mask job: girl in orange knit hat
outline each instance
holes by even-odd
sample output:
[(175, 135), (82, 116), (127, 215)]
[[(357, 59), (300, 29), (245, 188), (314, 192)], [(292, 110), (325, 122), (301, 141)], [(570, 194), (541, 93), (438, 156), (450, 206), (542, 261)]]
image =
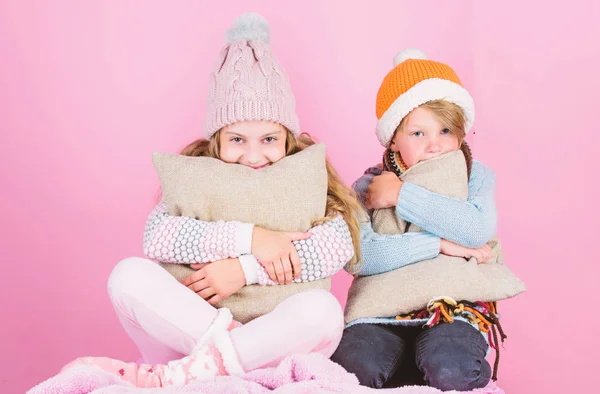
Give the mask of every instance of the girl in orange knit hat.
[[(491, 257), (491, 249), (486, 244), (496, 233), (496, 212), (494, 198), (495, 177), (493, 172), (480, 162), (471, 160), (470, 152), (464, 140), (474, 122), (474, 106), (472, 97), (462, 85), (456, 73), (448, 65), (427, 59), (421, 51), (410, 49), (402, 52), (394, 59), (394, 67), (384, 79), (377, 96), (377, 138), (386, 149), (382, 165), (368, 169), (353, 185), (360, 199), (367, 209), (394, 208), (397, 216), (426, 231), (391, 235), (376, 234), (370, 223), (361, 224), (362, 267), (357, 276), (377, 275), (436, 257), (440, 254), (477, 259), (477, 263), (484, 263)], [(452, 324), (438, 324), (427, 327), (429, 316), (409, 319), (383, 318), (361, 318), (348, 322), (340, 344), (332, 359), (357, 376), (361, 384), (375, 388), (425, 383), (443, 390), (469, 390), (488, 385), (493, 371), (485, 358), (489, 348), (487, 339), (468, 319), (457, 316)], [(437, 194), (419, 186), (401, 180), (400, 175), (415, 164), (458, 150), (463, 150), (467, 164), (469, 179), (469, 198), (464, 201)]]

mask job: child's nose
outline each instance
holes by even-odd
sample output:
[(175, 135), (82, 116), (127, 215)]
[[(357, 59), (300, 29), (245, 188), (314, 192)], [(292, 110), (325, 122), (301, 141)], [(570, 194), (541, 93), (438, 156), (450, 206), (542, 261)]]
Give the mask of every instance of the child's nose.
[(261, 155), (260, 154), (259, 150), (257, 149), (250, 148), (246, 153), (246, 160), (247, 160), (249, 164), (257, 164), (260, 160)]
[(441, 146), (438, 140), (436, 139), (431, 139), (430, 141), (429, 139), (428, 149), (430, 152), (435, 153), (439, 152), (441, 150)]

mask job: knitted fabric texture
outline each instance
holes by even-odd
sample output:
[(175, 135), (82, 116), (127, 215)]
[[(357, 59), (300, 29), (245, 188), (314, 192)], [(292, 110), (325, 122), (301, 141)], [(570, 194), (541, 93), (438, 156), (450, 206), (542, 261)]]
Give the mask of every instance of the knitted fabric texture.
[[(229, 308), (237, 320), (243, 323), (270, 312), (284, 299), (294, 294), (313, 288), (329, 290), (332, 276), (352, 258), (354, 250), (350, 233), (342, 217), (337, 217), (311, 229), (311, 223), (325, 217), (327, 198), (327, 176), (324, 145), (320, 143), (308, 147), (300, 152), (287, 156), (270, 166), (258, 171), (239, 165), (232, 165), (212, 158), (162, 154), (154, 154), (154, 161), (161, 183), (163, 198), (170, 216), (157, 217), (146, 230), (146, 237), (155, 241), (145, 243), (150, 256), (162, 262), (162, 266), (177, 279), (182, 279), (195, 271), (183, 263), (207, 262), (251, 253), (250, 242), (239, 242), (247, 223), (251, 223), (275, 231), (310, 231), (313, 235), (303, 242), (295, 243), (302, 265), (301, 283), (293, 283), (283, 286), (246, 286), (216, 306)], [(258, 283), (272, 284), (263, 268), (258, 274)], [(247, 238), (251, 241), (251, 229)]]
[(228, 34), (228, 43), (221, 52), (216, 68), (210, 78), (204, 136), (208, 139), (223, 127), (237, 122), (259, 120), (279, 123), (298, 136), (300, 132), (299, 122), (295, 110), (295, 101), (288, 77), (269, 45), (269, 24), (258, 14), (244, 14), (237, 19)]
[(473, 99), (463, 86), (458, 76), (452, 68), (445, 64), (427, 59), (424, 53), (418, 50), (408, 49), (397, 55), (394, 62), (394, 68), (386, 75), (377, 94), (376, 107), (376, 113), (378, 120), (376, 134), (382, 146), (387, 147), (396, 129), (404, 117), (414, 109), (427, 102), (440, 99), (451, 102), (462, 108), (466, 121), (465, 131), (468, 133), (473, 124), (475, 115)]
[[(486, 264), (478, 264), (475, 259), (467, 259), (439, 254), (434, 259), (428, 259), (377, 275), (361, 276), (355, 278), (349, 290), (345, 311), (346, 322), (364, 318), (383, 318), (405, 313), (424, 307), (432, 297), (442, 295), (461, 300), (490, 302), (513, 297), (525, 290), (525, 286), (504, 263), (504, 257), (498, 240), (493, 238), (488, 243), (492, 251), (492, 256)], [(405, 182), (414, 183), (433, 192), (460, 200), (466, 200), (468, 196), (468, 186), (465, 159), (461, 151), (454, 151), (420, 163), (410, 168), (402, 177)], [(419, 232), (424, 230), (413, 223), (409, 223), (397, 215), (394, 209), (376, 209), (372, 215), (372, 226), (374, 231), (380, 234), (398, 234)]]
[(497, 309), (497, 302), (469, 302), (465, 300), (458, 302), (449, 297), (438, 297), (431, 300), (425, 308), (401, 315), (396, 316), (396, 320), (400, 321), (419, 320), (424, 318), (428, 318), (427, 322), (425, 326), (430, 328), (441, 323), (453, 323), (456, 317), (460, 316), (467, 319), (482, 332), (487, 334), (490, 347), (496, 351), (492, 380), (496, 381), (497, 377), (500, 358), (500, 352), (498, 334), (502, 343), (507, 338), (501, 326)]
[(228, 332), (242, 325), (232, 319), (232, 314), (226, 309), (220, 309), (216, 319), (198, 342), (191, 354), (181, 359), (171, 361), (166, 364), (138, 364), (134, 362), (126, 362), (105, 357), (85, 357), (77, 359), (63, 367), (62, 372), (83, 365), (93, 366), (100, 370), (113, 374), (123, 380), (139, 388), (179, 387), (196, 380), (205, 380), (220, 376), (244, 375), (244, 371), (239, 361), (230, 336)]

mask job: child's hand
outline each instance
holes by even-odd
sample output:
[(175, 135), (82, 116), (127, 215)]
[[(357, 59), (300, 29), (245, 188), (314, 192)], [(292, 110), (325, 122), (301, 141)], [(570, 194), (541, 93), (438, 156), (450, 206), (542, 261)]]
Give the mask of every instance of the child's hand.
[(368, 209), (379, 209), (395, 207), (397, 204), (401, 188), (403, 183), (394, 172), (384, 171), (381, 175), (373, 177), (373, 178), (368, 187), (365, 204)]
[(491, 258), (492, 250), (487, 244), (479, 248), (468, 248), (444, 239), (441, 239), (440, 246), (440, 253), (450, 256), (461, 257), (468, 259), (475, 258), (479, 265), (487, 262)]
[(308, 239), (311, 235), (311, 233), (270, 231), (260, 227), (255, 226), (253, 232), (251, 252), (267, 271), (271, 280), (281, 284), (289, 283), (294, 279), (300, 278), (301, 272), (301, 262), (294, 245), (291, 241), (296, 241)]
[(199, 270), (182, 280), (182, 283), (200, 296), (212, 305), (217, 303), (235, 293), (245, 286), (246, 282), (244, 273), (238, 259), (229, 259), (221, 260), (206, 264), (192, 264), (192, 268)]
[(292, 280), (300, 278), (301, 274), (301, 263), (300, 258), (294, 245), (292, 244), (290, 251), (289, 260), (283, 259), (276, 263), (272, 261), (266, 262), (260, 262), (267, 272), (271, 280), (280, 284), (292, 283)]

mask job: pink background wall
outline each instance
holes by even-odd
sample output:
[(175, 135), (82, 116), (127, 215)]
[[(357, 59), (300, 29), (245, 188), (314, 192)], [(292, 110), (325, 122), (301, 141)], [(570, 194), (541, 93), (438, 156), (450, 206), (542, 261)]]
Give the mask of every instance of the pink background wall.
[[(434, 58), (452, 64), (475, 97), (477, 106), (476, 135), (470, 138), (476, 157), (491, 166), (498, 176), (497, 199), (500, 215), (499, 230), (509, 263), (530, 287), (525, 295), (502, 303), (503, 324), (509, 336), (502, 357), (499, 383), (508, 393), (584, 391), (599, 362), (591, 350), (599, 347), (600, 320), (595, 311), (592, 289), (598, 287), (600, 254), (597, 247), (600, 196), (592, 179), (598, 179), (600, 148), (597, 104), (600, 99), (600, 56), (598, 10), (572, 2), (542, 7), (521, 2), (454, 2), (364, 1), (350, 6), (348, 1), (227, 1), (227, 7), (195, 1), (153, 2), (12, 1), (0, 2), (0, 207), (1, 211), (0, 284), (0, 393), (19, 393), (57, 372), (62, 365), (80, 355), (103, 355), (134, 360), (138, 354), (115, 318), (104, 288), (111, 269), (121, 258), (140, 254), (143, 225), (159, 186), (149, 157), (152, 151), (175, 151), (200, 135), (209, 73), (224, 42), (223, 34), (237, 14), (250, 10), (262, 13), (272, 24), (272, 44), (291, 77), (303, 129), (327, 143), (331, 159), (349, 184), (367, 167), (379, 160), (381, 150), (374, 135), (374, 96), (397, 51), (407, 46), (419, 47)], [(343, 273), (335, 277), (334, 291), (343, 303), (349, 277)]]

